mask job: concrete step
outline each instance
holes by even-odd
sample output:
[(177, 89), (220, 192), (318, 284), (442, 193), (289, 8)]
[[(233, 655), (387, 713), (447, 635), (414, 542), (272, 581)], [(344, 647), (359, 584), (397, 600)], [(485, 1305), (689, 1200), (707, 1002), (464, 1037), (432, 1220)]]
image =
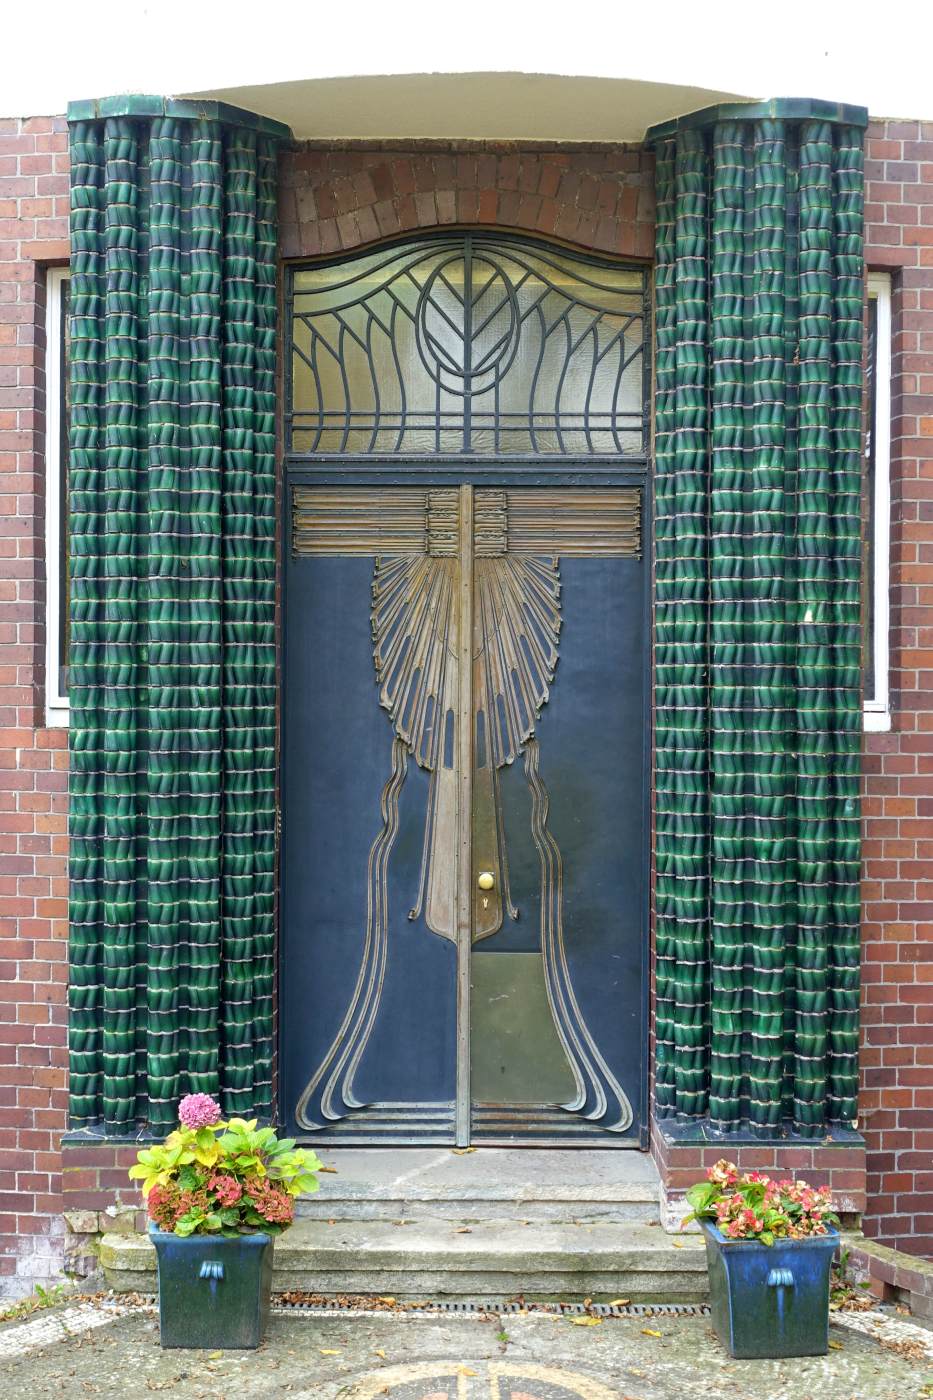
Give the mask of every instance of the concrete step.
[(630, 1150), (592, 1149), (587, 1150), (482, 1148), (463, 1153), (446, 1148), (418, 1149), (321, 1149), (328, 1171), (320, 1175), (320, 1192), (299, 1200), (296, 1215), (305, 1219), (410, 1220), (434, 1219), (454, 1221), (460, 1224), (501, 1219), (574, 1223), (599, 1219), (646, 1222), (659, 1219), (659, 1180), (655, 1166), (647, 1154)]
[[(504, 1302), (521, 1295), (530, 1300), (609, 1301), (623, 1297), (635, 1302), (702, 1301), (708, 1293), (703, 1239), (692, 1235), (674, 1241), (658, 1227), (634, 1221), (573, 1224), (498, 1220), (463, 1226), (441, 1220), (416, 1220), (404, 1226), (381, 1220), (301, 1220), (276, 1241), (274, 1260), (274, 1289), (300, 1289), (330, 1295), (346, 1293), (388, 1295), (403, 1301), (469, 1298)], [(118, 1291), (152, 1291), (155, 1286), (155, 1252), (144, 1236), (109, 1234), (102, 1239), (100, 1258), (109, 1285)]]

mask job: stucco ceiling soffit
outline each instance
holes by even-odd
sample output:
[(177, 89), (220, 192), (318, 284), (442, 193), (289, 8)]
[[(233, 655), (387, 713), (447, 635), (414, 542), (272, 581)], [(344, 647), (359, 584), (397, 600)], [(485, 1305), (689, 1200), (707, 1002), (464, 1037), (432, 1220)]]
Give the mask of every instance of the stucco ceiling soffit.
[(641, 143), (648, 128), (718, 103), (747, 100), (749, 94), (624, 79), (511, 72), (473, 72), (469, 73), (422, 73), (322, 78), (185, 93), (184, 97), (219, 101), (257, 113), (289, 126), (298, 140), (364, 141), (421, 140), (480, 140)]

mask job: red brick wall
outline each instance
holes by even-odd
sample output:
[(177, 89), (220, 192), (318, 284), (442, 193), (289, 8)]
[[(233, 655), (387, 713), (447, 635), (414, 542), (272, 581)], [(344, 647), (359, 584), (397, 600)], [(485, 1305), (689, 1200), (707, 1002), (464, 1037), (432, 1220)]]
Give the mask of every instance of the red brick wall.
[(486, 225), (538, 233), (601, 251), (648, 259), (653, 257), (654, 227), (653, 155), (636, 149), (594, 147), (517, 149), (513, 145), (493, 144), (460, 150), (449, 144), (414, 150), (403, 146), (324, 148), (309, 144), (283, 155), (280, 165), (280, 244), (283, 257), (311, 256), (337, 252), (401, 233), (447, 225)]
[[(65, 125), (60, 118), (0, 122), (0, 552), (0, 1045), (0, 1286), (18, 1292), (56, 1271), (62, 1257), (62, 1209), (94, 1213), (119, 1194), (128, 1149), (75, 1145), (66, 1152), (64, 1195), (59, 1140), (65, 1121), (65, 776), (65, 734), (43, 727), (43, 546), (44, 269), (67, 258), (67, 163)], [(894, 270), (895, 290), (892, 626), (893, 733), (866, 738), (864, 1079), (863, 1124), (869, 1146), (869, 1232), (917, 1252), (933, 1253), (933, 938), (933, 470), (933, 128), (891, 122), (871, 127), (868, 170), (869, 267)], [(455, 222), (515, 228), (636, 257), (652, 256), (653, 178), (650, 157), (637, 151), (402, 148), (324, 150), (307, 146), (284, 155), (281, 173), (282, 253), (290, 257), (349, 249), (391, 234)], [(814, 1176), (836, 1170), (840, 1193), (859, 1196), (855, 1158), (833, 1156), (800, 1164)], [(663, 1162), (673, 1174), (693, 1169), (678, 1145)]]
[[(863, 972), (860, 1125), (867, 1148), (866, 1234), (916, 1254), (933, 1255), (933, 692), (933, 124), (890, 120), (869, 125), (866, 154), (866, 267), (892, 273), (892, 368), (890, 665), (891, 732), (865, 734), (863, 798)], [(656, 1129), (651, 1146), (673, 1194), (710, 1163), (709, 1149), (667, 1144)], [(713, 1155), (742, 1156), (742, 1165), (759, 1166), (746, 1149), (722, 1148)], [(813, 1179), (823, 1181), (838, 1149), (817, 1161)]]
[(863, 974), (862, 1125), (868, 1143), (869, 1199), (866, 1233), (914, 1253), (933, 1255), (933, 642), (933, 123), (893, 121), (870, 124), (866, 154), (867, 266), (892, 273), (892, 403), (891, 684), (892, 732), (865, 737)]
[(859, 1144), (823, 1142), (763, 1143), (720, 1144), (683, 1142), (655, 1131), (652, 1141), (652, 1152), (664, 1185), (665, 1195), (670, 1202), (666, 1224), (676, 1225), (686, 1212), (682, 1199), (688, 1187), (704, 1176), (707, 1169), (724, 1157), (736, 1164), (741, 1172), (760, 1171), (778, 1179), (795, 1176), (801, 1177), (814, 1186), (829, 1186), (840, 1216), (854, 1218), (866, 1210), (866, 1181), (865, 1148)]
[(30, 1291), (33, 1281), (59, 1272), (61, 1252), (61, 1181), (58, 1142), (66, 1112), (66, 733), (44, 728), (44, 298), (46, 266), (67, 259), (68, 162), (66, 129), (63, 119), (0, 120), (0, 749), (0, 1261), (0, 1287), (9, 1292)]

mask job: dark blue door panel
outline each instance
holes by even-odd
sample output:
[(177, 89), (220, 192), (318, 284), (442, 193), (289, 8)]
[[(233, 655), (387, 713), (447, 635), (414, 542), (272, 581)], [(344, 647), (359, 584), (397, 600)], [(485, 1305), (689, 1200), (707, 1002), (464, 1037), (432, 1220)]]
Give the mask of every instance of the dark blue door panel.
[[(584, 557), (579, 544), (573, 555), (532, 560), (521, 587), (550, 589), (553, 651), (549, 681), (533, 652), (547, 640), (530, 626), (495, 654), (520, 658), (510, 681), (515, 693), (537, 687), (538, 717), (484, 783), (477, 767), (497, 749), (492, 730), (504, 716), (501, 692), (510, 679), (482, 670), (489, 635), (530, 613), (524, 602), (475, 624), (474, 686), (478, 713), (474, 762), (474, 877), (488, 863), (496, 877), (494, 913), (486, 914), (476, 891), (468, 1026), (473, 1140), (494, 1142), (641, 1143), (644, 1133), (647, 916), (647, 567), (640, 557)], [(397, 736), (405, 718), (382, 709), (374, 667), (373, 554), (332, 553), (291, 557), (286, 576), (281, 947), (282, 1101), (291, 1131), (323, 1140), (367, 1142), (452, 1141), (457, 1084), (457, 944), (428, 926), (423, 908), (427, 852), (446, 849), (432, 836), (431, 813), (438, 811), (432, 773)]]

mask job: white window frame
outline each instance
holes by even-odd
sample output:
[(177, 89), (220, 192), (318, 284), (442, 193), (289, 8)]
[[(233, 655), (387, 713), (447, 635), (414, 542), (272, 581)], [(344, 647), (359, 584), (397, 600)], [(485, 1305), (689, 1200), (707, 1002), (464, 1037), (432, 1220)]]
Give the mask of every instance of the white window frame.
[(891, 499), (890, 466), (891, 432), (891, 377), (892, 365), (891, 278), (889, 273), (869, 273), (867, 277), (867, 295), (876, 301), (876, 360), (874, 369), (875, 409), (871, 430), (873, 435), (875, 475), (872, 526), (872, 551), (873, 573), (869, 582), (874, 602), (873, 616), (874, 696), (865, 696), (863, 713), (864, 729), (868, 732), (883, 732), (891, 729), (889, 673), (890, 663), (889, 651)]
[(49, 268), (46, 280), (46, 332), (45, 375), (46, 403), (45, 426), (45, 531), (46, 625), (45, 670), (46, 724), (50, 727), (66, 727), (70, 721), (68, 696), (62, 693), (62, 678), (59, 660), (60, 594), (62, 570), (67, 565), (60, 552), (61, 514), (67, 503), (62, 501), (61, 484), (61, 405), (62, 375), (66, 368), (62, 363), (61, 344), (61, 323), (63, 292), (69, 276), (68, 268)]

